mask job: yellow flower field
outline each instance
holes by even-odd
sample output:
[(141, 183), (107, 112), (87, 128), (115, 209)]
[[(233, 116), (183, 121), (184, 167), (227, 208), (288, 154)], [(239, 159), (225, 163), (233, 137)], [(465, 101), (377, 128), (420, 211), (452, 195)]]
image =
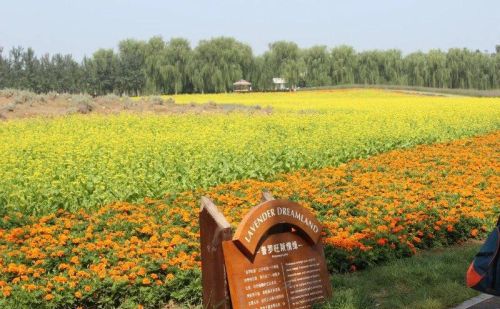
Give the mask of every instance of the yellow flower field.
[(199, 95), (181, 95), (174, 98), (179, 103), (216, 101), (225, 104), (258, 104), (263, 107), (272, 106), (272, 114), (245, 112), (165, 115), (73, 116), (50, 119), (11, 120), (0, 124), (0, 215), (7, 215), (15, 211), (39, 215), (53, 213), (59, 209), (75, 211), (82, 209), (96, 209), (100, 206), (115, 201), (140, 201), (145, 197), (160, 198), (167, 194), (191, 189), (204, 188), (240, 179), (271, 179), (279, 173), (290, 172), (303, 168), (310, 169), (334, 166), (352, 159), (362, 158), (393, 149), (448, 140), (491, 132), (500, 129), (500, 98), (439, 97), (421, 96), (376, 90), (337, 90), (308, 92)]
[(248, 93), (204, 94), (184, 94), (172, 96), (162, 96), (166, 98), (173, 98), (176, 103), (184, 104), (193, 103), (205, 103), (212, 102), (226, 104), (239, 104), (251, 106), (259, 105), (263, 108), (268, 106), (281, 111), (293, 111), (297, 112), (312, 111), (332, 112), (341, 111), (358, 111), (362, 112), (387, 110), (388, 106), (393, 111), (407, 110), (409, 106), (418, 109), (425, 109), (430, 113), (443, 108), (458, 108), (457, 112), (463, 111), (470, 104), (480, 105), (494, 102), (498, 104), (500, 100), (496, 98), (484, 98), (449, 96), (431, 96), (412, 94), (402, 92), (373, 89), (338, 89), (336, 90), (323, 90), (290, 92)]

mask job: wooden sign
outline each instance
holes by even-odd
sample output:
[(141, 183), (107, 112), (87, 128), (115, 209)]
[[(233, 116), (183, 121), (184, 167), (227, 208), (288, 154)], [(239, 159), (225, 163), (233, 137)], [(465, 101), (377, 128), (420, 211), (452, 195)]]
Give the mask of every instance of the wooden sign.
[(210, 199), (202, 196), (199, 216), (202, 268), (203, 308), (231, 308), (229, 293), (222, 249), (222, 241), (231, 239), (232, 235), (231, 229), (229, 224)]
[[(220, 285), (220, 288), (229, 289), (230, 301), (233, 308), (260, 308), (264, 309), (279, 308), (309, 308), (315, 303), (323, 301), (330, 297), (332, 293), (321, 241), (321, 224), (308, 210), (293, 202), (284, 200), (272, 200), (269, 194), (264, 194), (264, 202), (252, 209), (245, 217), (239, 225), (231, 240), (226, 238), (222, 241), (223, 261), (227, 275), (227, 284)], [(202, 269), (207, 267), (203, 257), (202, 250)], [(210, 303), (205, 302), (205, 284), (204, 287), (204, 307)]]

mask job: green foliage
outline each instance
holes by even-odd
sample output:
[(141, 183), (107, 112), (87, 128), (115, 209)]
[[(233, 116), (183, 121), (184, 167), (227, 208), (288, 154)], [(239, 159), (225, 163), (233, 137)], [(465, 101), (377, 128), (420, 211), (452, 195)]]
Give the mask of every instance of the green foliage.
[(440, 88), (489, 89), (500, 89), (500, 53), (490, 53), (454, 48), (447, 51), (431, 50), (426, 53), (420, 51), (403, 56), (400, 50), (371, 50), (359, 52), (348, 46), (340, 46), (330, 49), (325, 46), (318, 46), (302, 49), (294, 42), (279, 41), (269, 44), (269, 50), (259, 56), (254, 56), (250, 46), (229, 37), (218, 37), (201, 41), (194, 49), (184, 38), (174, 38), (166, 42), (160, 37), (153, 37), (147, 41), (127, 39), (118, 43), (118, 53), (110, 49), (99, 49), (90, 57), (85, 57), (79, 65), (70, 55), (56, 54), (52, 56), (47, 54), (37, 57), (31, 48), (13, 47), (5, 58), (0, 47), (0, 88), (27, 89), (38, 93), (55, 92), (86, 93), (97, 95), (112, 93), (129, 95), (227, 92), (232, 90), (232, 83), (241, 78), (251, 81), (255, 90), (273, 90), (272, 77), (284, 77), (289, 87), (313, 87), (349, 84), (385, 84)]
[(237, 80), (248, 77), (253, 58), (252, 51), (248, 45), (239, 42), (232, 38), (221, 37), (208, 40), (202, 40), (193, 52), (193, 58), (189, 66), (190, 75), (192, 79), (194, 90), (198, 92), (225, 92), (232, 89), (232, 84)]

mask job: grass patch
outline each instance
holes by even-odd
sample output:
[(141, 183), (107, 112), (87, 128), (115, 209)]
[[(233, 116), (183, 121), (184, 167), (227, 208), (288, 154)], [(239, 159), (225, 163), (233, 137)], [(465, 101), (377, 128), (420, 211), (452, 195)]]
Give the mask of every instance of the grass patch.
[(444, 249), (434, 249), (422, 252), (413, 257), (398, 260), (376, 267), (356, 273), (332, 276), (332, 281), (334, 292), (334, 298), (322, 308), (352, 309), (363, 308), (393, 308), (432, 309), (449, 308), (479, 294), (465, 286), (465, 273), (469, 264), (481, 245), (476, 241)]

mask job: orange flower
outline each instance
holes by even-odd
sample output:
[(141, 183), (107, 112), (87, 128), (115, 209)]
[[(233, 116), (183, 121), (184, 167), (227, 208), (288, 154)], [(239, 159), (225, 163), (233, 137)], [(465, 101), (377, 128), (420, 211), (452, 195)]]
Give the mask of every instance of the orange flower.
[(48, 301), (52, 300), (54, 297), (53, 295), (49, 293), (50, 294), (45, 295), (44, 299)]
[(8, 286), (7, 286), (2, 289), (2, 293), (4, 297), (8, 297), (12, 294), (11, 293), (12, 288)]
[(72, 258), (71, 256), (70, 262), (74, 264), (78, 264), (79, 262), (79, 258), (77, 256), (73, 256)]

